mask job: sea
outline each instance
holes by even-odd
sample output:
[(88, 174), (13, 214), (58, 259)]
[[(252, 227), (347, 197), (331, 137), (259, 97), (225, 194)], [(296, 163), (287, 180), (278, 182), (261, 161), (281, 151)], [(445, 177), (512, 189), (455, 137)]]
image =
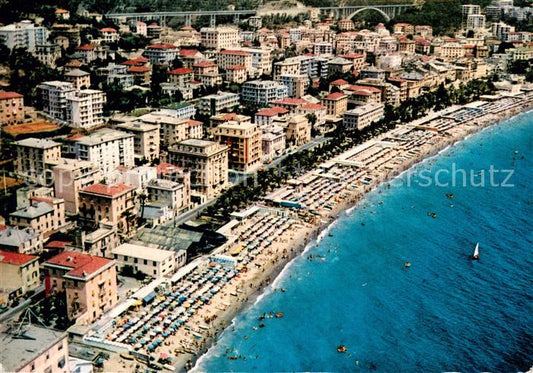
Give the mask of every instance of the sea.
[[(355, 207), (343, 213), (317, 240), (310, 243), (303, 254), (292, 261), (255, 302), (239, 315), (195, 366), (195, 371), (259, 371), (441, 372), (446, 371), (476, 372), (480, 371), (503, 372), (528, 371), (533, 364), (533, 113), (529, 112), (485, 129), (446, 149), (372, 191)], [(472, 260), (471, 255), (479, 242), (479, 260)], [(338, 352), (338, 346), (345, 346), (346, 352)], [(283, 317), (269, 317), (281, 312)]]

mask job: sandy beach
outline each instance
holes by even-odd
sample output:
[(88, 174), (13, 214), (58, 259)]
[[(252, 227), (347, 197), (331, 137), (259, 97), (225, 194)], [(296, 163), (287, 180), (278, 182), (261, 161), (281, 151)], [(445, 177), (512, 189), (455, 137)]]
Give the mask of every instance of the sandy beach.
[[(520, 96), (506, 97), (470, 108), (458, 107), (454, 110), (435, 114), (434, 118), (414, 124), (405, 124), (337, 157), (321, 172), (313, 171), (301, 177), (300, 182), (273, 192), (273, 197), (258, 205), (262, 211), (242, 220), (232, 231), (234, 242), (223, 249), (219, 254), (238, 259), (238, 272), (234, 277), (226, 276), (223, 282), (203, 285), (194, 283), (192, 275), (185, 277), (167, 292), (187, 292), (187, 297), (213, 292), (212, 297), (197, 304), (192, 313), (183, 312), (187, 317), (183, 325), (175, 329), (152, 352), (159, 356), (166, 354), (173, 357), (172, 364), (177, 371), (186, 371), (193, 367), (197, 359), (213, 345), (222, 331), (231, 328), (232, 321), (238, 313), (255, 302), (265, 287), (270, 286), (286, 265), (303, 251), (307, 245), (312, 245), (319, 235), (344, 211), (354, 206), (371, 190), (397, 176), (414, 165), (432, 156), (477, 131), (533, 108), (533, 93)], [(135, 371), (137, 365), (143, 370), (145, 366), (137, 361), (129, 361), (114, 353), (104, 366), (104, 371)], [(288, 209), (271, 202), (280, 195), (307, 206), (312, 206), (312, 213), (307, 209)], [(207, 273), (215, 267), (223, 273), (222, 266), (206, 261), (196, 273)], [(116, 340), (120, 335), (119, 330), (110, 330), (107, 340)], [(246, 246), (262, 238), (253, 250), (246, 250)], [(140, 311), (133, 311), (120, 319), (136, 317)], [(161, 325), (164, 317), (169, 317), (173, 312), (164, 310)], [(263, 226), (272, 227), (260, 232)], [(203, 293), (201, 287), (209, 285)], [(285, 291), (274, 287), (273, 291)], [(145, 311), (151, 306), (143, 307)]]

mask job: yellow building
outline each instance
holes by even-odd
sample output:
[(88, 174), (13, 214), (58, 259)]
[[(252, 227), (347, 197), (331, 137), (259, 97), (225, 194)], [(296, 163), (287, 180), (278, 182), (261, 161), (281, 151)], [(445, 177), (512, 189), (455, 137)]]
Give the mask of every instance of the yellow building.
[(3, 294), (9, 297), (17, 297), (22, 295), (31, 290), (35, 290), (40, 284), (38, 256), (30, 255), (5, 251), (0, 251), (0, 294)]
[(213, 130), (214, 137), (218, 143), (229, 146), (229, 156), (228, 160), (230, 169), (242, 172), (251, 172), (261, 166), (262, 151), (261, 150), (261, 132), (256, 124), (249, 122), (243, 122), (229, 121), (218, 126)]

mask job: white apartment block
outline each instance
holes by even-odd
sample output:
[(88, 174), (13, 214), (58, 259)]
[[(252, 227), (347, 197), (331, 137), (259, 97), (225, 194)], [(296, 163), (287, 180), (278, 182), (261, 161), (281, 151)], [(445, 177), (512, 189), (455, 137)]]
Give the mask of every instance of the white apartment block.
[[(159, 130), (159, 134), (158, 139), (160, 144), (157, 149), (162, 145), (166, 147), (170, 147), (181, 141), (192, 138), (201, 138), (203, 135), (202, 123), (189, 119), (180, 118), (161, 114), (157, 112), (141, 116), (137, 119), (144, 123), (158, 126)], [(156, 157), (160, 157), (158, 153)]]
[(52, 161), (57, 160), (61, 157), (61, 145), (51, 140), (44, 139), (29, 138), (15, 142), (16, 150), (16, 171), (18, 175), (25, 177), (28, 182), (35, 183), (42, 185), (50, 185), (52, 178), (52, 174), (47, 169), (47, 163)]
[(237, 28), (223, 27), (210, 28), (205, 27), (200, 29), (201, 39), (201, 44), (205, 47), (209, 49), (221, 50), (222, 49), (230, 49), (239, 46), (240, 42), (239, 29)]
[(45, 112), (53, 118), (65, 121), (67, 117), (67, 98), (68, 94), (76, 90), (73, 84), (69, 82), (57, 81), (50, 81), (48, 82), (44, 82), (37, 87), (40, 91), (43, 110)]
[(468, 15), (467, 19), (466, 28), (470, 30), (483, 29), (485, 28), (485, 15), (477, 14), (470, 14), (472, 15)]
[(134, 167), (134, 135), (111, 129), (103, 128), (89, 135), (80, 137), (73, 140), (72, 148), (72, 152), (76, 158), (92, 162), (99, 167), (104, 177), (108, 176), (119, 166)]
[(246, 82), (242, 85), (241, 98), (243, 103), (261, 106), (265, 106), (269, 104), (273, 101), (280, 100), (288, 96), (288, 87), (282, 84), (274, 81), (268, 81), (255, 80)]
[(151, 162), (155, 159), (160, 157), (160, 125), (156, 124), (151, 124), (139, 122), (128, 122), (117, 125), (117, 129), (134, 135), (134, 154), (137, 159)]
[(136, 272), (138, 271), (157, 279), (173, 274), (176, 269), (176, 251), (165, 250), (128, 243), (125, 243), (112, 249), (111, 252), (116, 262), (119, 269), (121, 269), (127, 265), (132, 266)]
[(219, 92), (216, 94), (208, 95), (200, 98), (198, 105), (198, 112), (203, 115), (208, 115), (210, 116), (220, 114), (224, 110), (232, 111), (236, 107), (240, 104), (239, 95), (235, 93), (225, 92)]
[(35, 50), (34, 54), (40, 62), (53, 68), (57, 67), (55, 61), (61, 56), (61, 49), (58, 45), (50, 43), (44, 44), (38, 44), (35, 46)]
[(145, 51), (143, 55), (150, 60), (151, 64), (170, 64), (178, 55), (178, 48), (172, 44), (154, 44), (146, 47)]
[(470, 15), (477, 14), (481, 14), (481, 9), (480, 5), (468, 4), (464, 4), (466, 5), (462, 5), (462, 14), (464, 18), (465, 18)]
[(9, 49), (20, 48), (24, 48), (31, 52), (35, 51), (37, 45), (46, 44), (48, 36), (48, 31), (45, 27), (35, 26), (30, 20), (25, 20), (18, 23), (12, 24), (6, 26), (0, 27), (0, 39)]
[(343, 122), (345, 129), (350, 130), (360, 130), (379, 120), (383, 116), (384, 112), (384, 105), (380, 104), (370, 103), (345, 112), (343, 116)]
[(174, 212), (179, 212), (187, 209), (190, 205), (190, 183), (186, 182), (182, 183), (171, 180), (159, 179), (149, 181), (146, 188), (148, 193), (148, 201), (163, 204)]
[(85, 90), (74, 91), (67, 94), (67, 103), (66, 120), (70, 126), (75, 128), (88, 129), (100, 126), (104, 124), (103, 107), (106, 101), (106, 96), (103, 91), (88, 89), (83, 89)]
[(270, 161), (278, 156), (282, 154), (286, 147), (286, 137), (284, 129), (281, 127), (275, 126), (271, 126), (263, 131), (261, 138), (262, 145), (263, 161), (266, 162)]
[(252, 54), (252, 67), (254, 71), (254, 76), (259, 76), (263, 74), (270, 74), (272, 70), (272, 63), (271, 50), (264, 48), (238, 48), (238, 50), (246, 52)]
[(313, 51), (315, 55), (322, 56), (320, 55), (331, 56), (333, 53), (333, 46), (331, 43), (325, 42), (318, 42), (313, 44)]

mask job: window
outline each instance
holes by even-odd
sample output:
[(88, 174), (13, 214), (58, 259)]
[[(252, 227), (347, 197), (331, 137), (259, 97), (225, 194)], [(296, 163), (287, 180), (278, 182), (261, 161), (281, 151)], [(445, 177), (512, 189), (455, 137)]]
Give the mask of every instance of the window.
[(148, 262), (145, 258), (144, 262), (144, 266), (145, 265), (149, 264), (146, 262)]

